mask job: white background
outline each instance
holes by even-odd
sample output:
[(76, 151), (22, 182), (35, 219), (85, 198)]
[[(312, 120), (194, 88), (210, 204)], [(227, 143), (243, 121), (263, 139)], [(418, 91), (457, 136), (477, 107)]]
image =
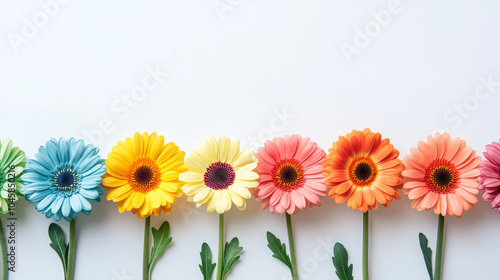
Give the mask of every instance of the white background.
[[(32, 158), (37, 149), (52, 137), (76, 137), (100, 146), (103, 158), (116, 143), (138, 131), (159, 132), (188, 152), (209, 137), (225, 135), (245, 141), (248, 147), (262, 144), (262, 139), (293, 133), (309, 136), (326, 150), (337, 137), (355, 129), (369, 127), (390, 139), (403, 156), (420, 139), (440, 130), (462, 138), (480, 153), (485, 145), (500, 138), (498, 111), (500, 103), (500, 84), (487, 87), (480, 80), (500, 81), (499, 1), (397, 1), (382, 26), (374, 20), (377, 14), (387, 15), (389, 1), (315, 1), (213, 0), (115, 1), (68, 1), (49, 7), (50, 18), (42, 6), (50, 0), (29, 1), (1, 0), (0, 5), (0, 138), (10, 138)], [(130, 213), (119, 214), (115, 203), (104, 201), (95, 205), (90, 216), (81, 215), (77, 221), (77, 246), (76, 279), (141, 280), (143, 222)], [(404, 195), (403, 199), (370, 214), (370, 279), (428, 279), (418, 242), (418, 232), (426, 233), (434, 252), (436, 237), (437, 216), (431, 212), (418, 212), (410, 208), (410, 202)], [(336, 279), (331, 259), (333, 242), (341, 242), (348, 248), (356, 279), (361, 279), (362, 214), (325, 197), (321, 207), (307, 209), (292, 217), (301, 279)], [(500, 214), (490, 209), (489, 203), (481, 201), (461, 218), (447, 218), (443, 280), (498, 279)], [(170, 215), (154, 217), (151, 224), (158, 227), (165, 219), (171, 223), (173, 242), (155, 268), (152, 279), (202, 279), (198, 266), (201, 243), (208, 242), (217, 256), (217, 215), (210, 215), (181, 198)], [(271, 231), (286, 242), (285, 217), (260, 210), (260, 204), (249, 199), (247, 211), (231, 210), (226, 216), (227, 239), (238, 236), (245, 252), (227, 279), (287, 279), (287, 268), (272, 257), (266, 245), (266, 231)], [(16, 273), (11, 273), (11, 279), (63, 279), (60, 260), (48, 245), (47, 227), (52, 222), (34, 210), (34, 205), (22, 200), (17, 207)], [(141, 95), (137, 93), (145, 79), (154, 86)], [(150, 80), (155, 69), (164, 73), (155, 80)], [(354, 53), (346, 54), (342, 49), (348, 45)], [(62, 220), (59, 225), (68, 230), (68, 224)], [(134, 92), (136, 100), (126, 103)]]

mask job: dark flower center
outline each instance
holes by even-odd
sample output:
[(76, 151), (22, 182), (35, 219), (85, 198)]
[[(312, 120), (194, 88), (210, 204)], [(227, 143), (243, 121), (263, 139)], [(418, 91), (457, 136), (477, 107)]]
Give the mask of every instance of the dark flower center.
[(145, 185), (149, 184), (152, 180), (154, 176), (154, 174), (152, 170), (147, 166), (139, 166), (134, 173), (134, 180), (140, 185)]
[(430, 164), (425, 173), (425, 180), (428, 187), (435, 192), (442, 193), (447, 193), (455, 189), (457, 186), (458, 175), (455, 167), (449, 161), (442, 159), (436, 160)]
[(204, 175), (204, 181), (206, 185), (211, 188), (216, 190), (225, 189), (231, 185), (232, 185), (235, 179), (235, 174), (234, 170), (231, 165), (221, 162), (217, 162), (211, 164), (207, 169)]
[(272, 171), (272, 176), (274, 185), (279, 188), (285, 191), (289, 191), (300, 187), (304, 184), (305, 180), (303, 173), (304, 173), (302, 168), (298, 161), (294, 159), (290, 159), (288, 160), (284, 160), (276, 164)]
[(56, 187), (61, 190), (70, 190), (74, 188), (76, 184), (77, 176), (71, 169), (63, 169), (58, 172), (54, 178), (54, 182)]
[(366, 157), (360, 157), (353, 160), (349, 166), (348, 170), (349, 176), (351, 180), (355, 185), (360, 186), (370, 186), (375, 180), (377, 176), (378, 169), (374, 163), (370, 158)]

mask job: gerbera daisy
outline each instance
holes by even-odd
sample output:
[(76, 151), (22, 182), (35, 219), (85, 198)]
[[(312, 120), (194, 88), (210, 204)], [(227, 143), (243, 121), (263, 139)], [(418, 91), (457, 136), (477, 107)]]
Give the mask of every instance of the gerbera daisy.
[[(408, 195), (412, 201), (411, 206), (419, 211), (433, 209), (435, 213), (439, 214), (434, 277), (432, 278), (431, 258), (430, 253), (424, 253), (428, 272), (431, 279), (439, 280), (441, 276), (442, 252), (444, 225), (444, 217), (454, 215), (461, 217), (464, 211), (470, 210), (477, 201), (478, 185), (476, 181), (480, 173), (479, 168), (480, 158), (473, 149), (467, 146), (466, 142), (458, 138), (451, 139), (448, 133), (442, 134), (438, 133), (434, 136), (428, 136), (427, 142), (419, 141), (418, 148), (411, 148), (411, 154), (405, 157), (404, 162), (406, 169), (403, 173), (405, 180), (403, 193)], [(427, 237), (420, 233), (420, 244), (427, 244)], [(427, 248), (422, 247), (422, 252), (428, 252)]]
[(393, 146), (388, 139), (382, 139), (381, 134), (371, 132), (368, 128), (362, 131), (354, 130), (345, 136), (340, 136), (337, 142), (334, 142), (323, 164), (325, 167), (326, 185), (331, 189), (328, 194), (331, 198), (335, 199), (336, 203), (344, 203), (347, 199), (347, 205), (355, 210), (359, 209), (363, 212), (377, 209), (380, 202), (384, 207), (389, 207), (389, 202), (395, 199), (400, 199), (398, 189), (401, 189), (403, 181), (401, 171), (405, 168), (398, 158), (399, 152)]
[(479, 186), (478, 187), (479, 190), (485, 190), (482, 196), (485, 201), (491, 201), (491, 208), (500, 211), (500, 142), (494, 142), (489, 145), (486, 145), (486, 150), (483, 154), (486, 159), (479, 163), (480, 167), (480, 172), (481, 174), (478, 179)]
[(107, 171), (102, 182), (103, 187), (108, 191), (106, 198), (117, 203), (119, 212), (130, 211), (140, 219), (145, 218), (143, 261), (143, 280), (150, 280), (154, 265), (170, 242), (169, 233), (170, 226), (167, 221), (163, 222), (159, 229), (152, 228), (154, 239), (151, 256), (149, 256), (150, 246), (149, 238), (151, 228), (150, 223), (151, 215), (158, 215), (165, 211), (168, 215), (171, 211), (171, 205), (176, 204), (176, 197), (182, 196), (179, 174), (185, 171), (184, 162), (185, 153), (178, 148), (173, 142), (165, 143), (164, 137), (156, 134), (140, 133), (136, 132), (132, 138), (127, 138), (116, 145), (108, 155), (106, 162)]
[(321, 173), (325, 170), (321, 164), (324, 161), (325, 153), (322, 149), (318, 148), (316, 144), (308, 138), (303, 138), (299, 135), (292, 135), (281, 138), (276, 138), (272, 141), (266, 141), (264, 147), (259, 148), (256, 157), (259, 161), (257, 168), (259, 175), (259, 185), (254, 191), (255, 197), (257, 201), (262, 201), (262, 209), (269, 208), (270, 212), (281, 214), (285, 211), (290, 214), (296, 214), (299, 210), (303, 210), (308, 206), (321, 206), (319, 196), (326, 196), (325, 178)]
[(29, 159), (24, 174), (20, 177), (25, 186), (20, 191), (29, 202), (36, 203), (36, 209), (44, 214), (49, 218), (53, 217), (57, 221), (63, 218), (70, 221), (70, 237), (69, 244), (65, 244), (65, 234), (59, 225), (52, 223), (49, 227), (49, 237), (52, 242), (51, 246), (59, 256), (63, 264), (65, 279), (72, 280), (74, 275), (75, 237), (75, 224), (79, 212), (89, 215), (92, 208), (90, 202), (99, 202), (104, 191), (100, 186), (105, 169), (103, 162), (98, 154), (99, 149), (91, 145), (85, 145), (83, 141), (72, 138), (68, 140), (61, 138), (57, 140), (53, 138), (46, 142), (46, 146), (41, 146), (35, 155), (35, 159)]
[(180, 180), (185, 183), (182, 189), (186, 194), (188, 201), (195, 202), (197, 207), (207, 203), (206, 209), (208, 213), (212, 213), (216, 210), (220, 215), (230, 210), (233, 203), (240, 210), (246, 210), (246, 199), (252, 198), (249, 189), (257, 187), (257, 181), (258, 175), (254, 170), (257, 166), (257, 159), (253, 157), (254, 153), (251, 149), (240, 150), (240, 143), (237, 139), (232, 141), (226, 137), (220, 137), (218, 142), (213, 136), (205, 141), (204, 146), (199, 147), (191, 152), (186, 160), (186, 166), (190, 170), (180, 175)]
[[(182, 189), (190, 202), (195, 202), (198, 208), (205, 203), (207, 212), (212, 213), (216, 211), (219, 215), (219, 245), (216, 280), (222, 280), (230, 269), (233, 263), (239, 259), (238, 253), (242, 250), (236, 237), (225, 246), (225, 252), (232, 252), (224, 264), (229, 264), (223, 268), (224, 220), (224, 213), (230, 210), (233, 203), (240, 210), (246, 210), (246, 200), (252, 197), (249, 189), (257, 187), (258, 174), (253, 170), (257, 167), (257, 161), (252, 150), (248, 149), (240, 150), (240, 143), (237, 139), (232, 141), (227, 137), (220, 137), (218, 142), (213, 136), (205, 141), (204, 146), (199, 147), (192, 151), (186, 161), (189, 171), (181, 174), (179, 179), (185, 183)], [(210, 259), (208, 264), (202, 259), (201, 269), (205, 279), (210, 279), (213, 269)], [(202, 247), (202, 257), (212, 251), (205, 242)]]
[[(326, 196), (325, 178), (322, 174), (324, 167), (320, 165), (325, 159), (325, 153), (322, 149), (318, 148), (316, 144), (308, 138), (303, 138), (299, 135), (292, 135), (281, 138), (276, 138), (272, 141), (266, 141), (264, 147), (259, 148), (256, 156), (259, 161), (257, 168), (259, 175), (259, 185), (254, 191), (255, 197), (257, 201), (262, 201), (262, 209), (269, 208), (270, 212), (281, 214), (286, 210), (286, 215), (290, 239), (289, 245), (292, 257), (291, 273), (294, 280), (297, 276), (297, 270), (295, 262), (295, 257), (290, 214), (294, 214), (309, 207), (322, 205), (318, 196)], [(278, 239), (270, 232), (268, 233), (269, 247), (277, 256), (276, 248), (271, 245), (272, 241)]]
[(0, 213), (5, 214), (9, 212), (9, 203), (12, 203), (18, 200), (18, 196), (20, 195), (19, 191), (23, 185), (20, 178), (22, 174), (27, 161), (24, 152), (17, 147), (13, 147), (13, 143), (9, 138), (0, 143)]
[(433, 209), (436, 214), (440, 214), (446, 217), (450, 215), (455, 215), (459, 217), (463, 216), (463, 211), (467, 211), (473, 208), (473, 204), (477, 203), (478, 184), (476, 180), (480, 173), (479, 166), (480, 158), (473, 149), (467, 146), (465, 141), (458, 138), (451, 139), (448, 133), (441, 134), (437, 133), (434, 137), (429, 136), (426, 142), (420, 141), (417, 148), (413, 148), (410, 155), (405, 156), (404, 163), (407, 169), (402, 173), (405, 177), (405, 183), (403, 193), (407, 195), (412, 200), (411, 207), (420, 211)]
[(46, 146), (41, 146), (35, 155), (35, 159), (29, 159), (25, 171), (21, 178), (24, 185), (20, 192), (24, 195), (29, 202), (36, 203), (36, 209), (44, 214), (49, 218), (53, 216), (56, 221), (62, 218), (66, 220), (77, 219), (78, 213), (90, 214), (92, 208), (90, 202), (99, 202), (104, 191), (100, 186), (105, 169), (103, 163), (98, 154), (99, 149), (91, 145), (85, 145), (83, 140), (67, 139), (61, 138), (57, 140), (53, 138), (46, 142)]
[(119, 141), (117, 145), (113, 147), (106, 161), (106, 172), (102, 184), (104, 188), (108, 192), (106, 198), (117, 203), (119, 212), (130, 211), (137, 215), (139, 219), (153, 215), (159, 215), (162, 211), (168, 214), (172, 211), (170, 206), (176, 203), (176, 197), (182, 196), (181, 185), (178, 179), (180, 173), (187, 169), (183, 168), (185, 152), (179, 151), (179, 147), (172, 142), (166, 144), (164, 137), (146, 133), (140, 134), (136, 132), (132, 138), (127, 138), (123, 141)]
[(381, 134), (372, 132), (367, 128), (362, 131), (354, 130), (345, 136), (340, 136), (337, 142), (334, 142), (323, 164), (325, 168), (326, 184), (331, 189), (328, 194), (332, 198), (338, 203), (344, 203), (347, 199), (347, 206), (355, 210), (360, 209), (363, 213), (363, 279), (368, 279), (368, 210), (377, 210), (379, 202), (385, 207), (389, 207), (389, 202), (395, 199), (400, 199), (398, 191), (402, 187), (403, 179), (401, 173), (404, 167), (398, 158), (399, 152), (393, 146), (387, 138), (382, 139)]

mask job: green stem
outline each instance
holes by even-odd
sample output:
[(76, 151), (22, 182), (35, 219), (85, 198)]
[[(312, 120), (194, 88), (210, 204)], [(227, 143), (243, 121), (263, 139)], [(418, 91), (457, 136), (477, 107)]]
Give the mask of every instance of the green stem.
[(222, 280), (223, 262), (223, 255), (224, 235), (224, 214), (220, 214), (219, 217), (219, 235), (218, 254), (217, 271), (217, 275), (216, 280)]
[(143, 255), (143, 280), (148, 280), (150, 279), (149, 275), (149, 247), (150, 227), (150, 216), (149, 216), (145, 218), (144, 238)]
[(368, 235), (369, 231), (368, 227), (369, 223), (368, 224), (369, 220), (368, 209), (367, 211), (363, 213), (363, 247), (362, 264), (363, 276), (363, 280), (368, 280), (368, 243)]
[(2, 256), (1, 267), (2, 280), (7, 280), (8, 278), (7, 256), (7, 250), (6, 239), (3, 226), (1, 219), (0, 220), (0, 247)]
[(68, 253), (68, 265), (66, 273), (66, 280), (73, 280), (74, 276), (75, 253), (75, 231), (76, 221), (75, 219), (71, 219), (70, 224), (69, 244)]
[(435, 271), (434, 276), (434, 280), (440, 280), (441, 278), (441, 273), (442, 255), (443, 241), (444, 221), (444, 216), (440, 215), (439, 214), (438, 225), (437, 241), (436, 248)]
[(286, 214), (286, 219), (288, 236), (290, 252), (292, 265), (292, 279), (294, 280), (298, 280), (297, 265), (296, 263), (295, 252), (294, 242), (292, 228), (291, 216), (287, 213)]

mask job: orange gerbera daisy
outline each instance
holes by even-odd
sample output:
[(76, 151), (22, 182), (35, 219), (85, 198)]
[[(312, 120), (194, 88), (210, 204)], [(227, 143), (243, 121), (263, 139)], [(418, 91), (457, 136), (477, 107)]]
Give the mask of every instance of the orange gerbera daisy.
[(429, 135), (427, 142), (419, 141), (418, 148), (412, 148), (411, 153), (405, 157), (404, 162), (406, 169), (403, 173), (405, 177), (405, 183), (403, 193), (408, 194), (409, 198), (413, 200), (411, 206), (419, 211), (433, 209), (435, 213), (444, 216), (455, 215), (459, 217), (463, 216), (463, 211), (467, 211), (473, 208), (473, 204), (477, 203), (478, 185), (476, 179), (480, 175), (479, 166), (480, 158), (472, 148), (468, 147), (465, 141), (458, 138), (451, 139), (448, 133), (442, 134), (438, 133), (433, 137)]
[(331, 198), (335, 199), (336, 203), (342, 203), (347, 201), (347, 205), (355, 210), (359, 209), (364, 212), (377, 209), (379, 202), (387, 208), (393, 199), (401, 199), (397, 190), (402, 188), (403, 180), (401, 173), (404, 169), (404, 166), (398, 158), (399, 152), (390, 144), (389, 139), (382, 139), (381, 134), (372, 132), (367, 128), (362, 131), (354, 130), (344, 137), (340, 136), (337, 142), (334, 142), (323, 164), (325, 168), (326, 184), (331, 189), (328, 194)]

